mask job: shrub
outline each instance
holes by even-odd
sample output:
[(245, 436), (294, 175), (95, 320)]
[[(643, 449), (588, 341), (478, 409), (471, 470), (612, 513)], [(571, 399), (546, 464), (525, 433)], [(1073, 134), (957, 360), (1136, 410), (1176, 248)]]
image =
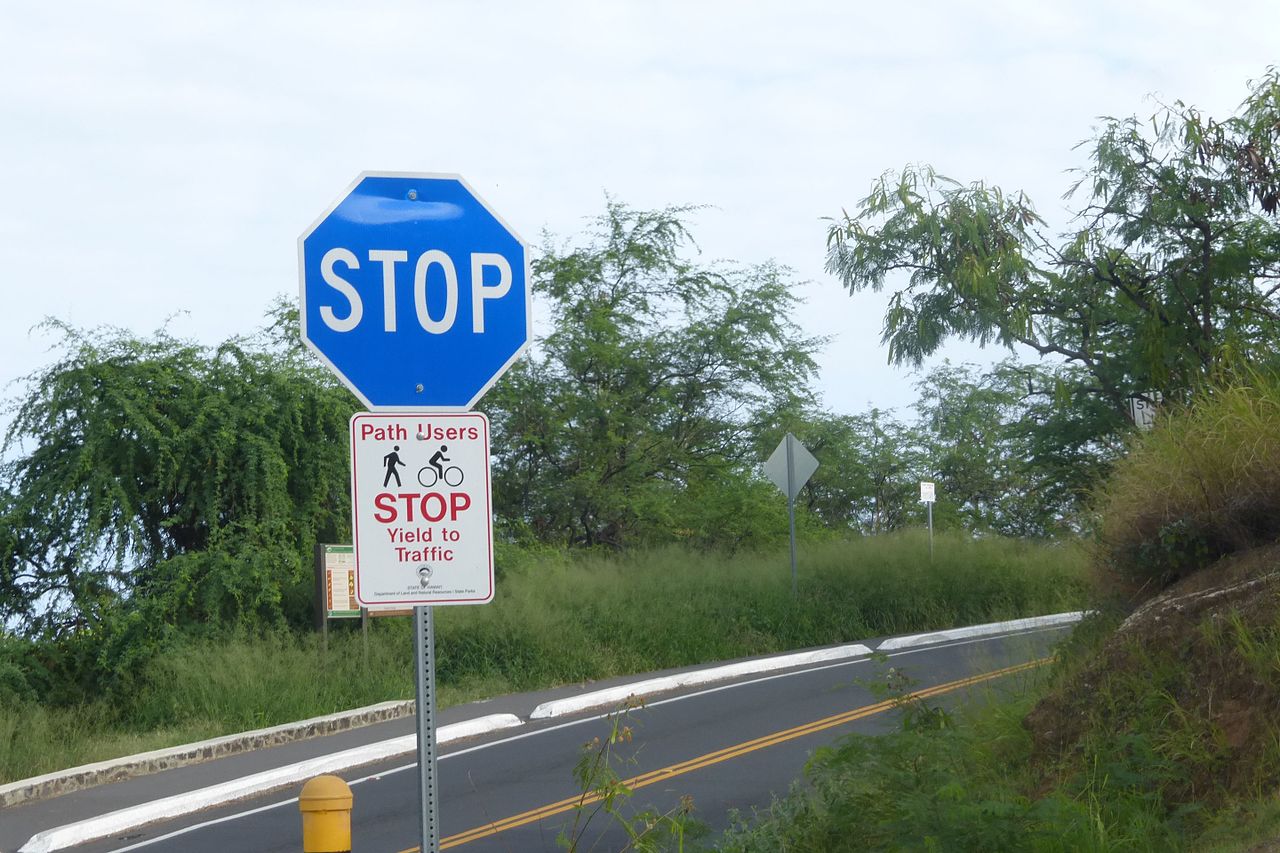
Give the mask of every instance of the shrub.
[(25, 702), (34, 701), (37, 697), (37, 689), (35, 681), (35, 672), (30, 660), (31, 652), (30, 644), (18, 639), (0, 633), (0, 706), (12, 707)]

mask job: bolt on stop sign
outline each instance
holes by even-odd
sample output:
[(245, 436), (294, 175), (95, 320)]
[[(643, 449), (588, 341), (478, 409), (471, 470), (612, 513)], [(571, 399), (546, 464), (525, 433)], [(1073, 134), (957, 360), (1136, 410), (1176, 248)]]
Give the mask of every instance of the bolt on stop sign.
[(481, 413), (408, 415), (359, 413), (351, 418), (353, 534), (357, 556), (356, 599), (362, 606), (377, 608), (453, 604), (483, 604), (494, 596), (488, 421)]
[(300, 317), (303, 340), (370, 410), (466, 411), (526, 349), (532, 334), (527, 244), (457, 175), (365, 172), (299, 237)]

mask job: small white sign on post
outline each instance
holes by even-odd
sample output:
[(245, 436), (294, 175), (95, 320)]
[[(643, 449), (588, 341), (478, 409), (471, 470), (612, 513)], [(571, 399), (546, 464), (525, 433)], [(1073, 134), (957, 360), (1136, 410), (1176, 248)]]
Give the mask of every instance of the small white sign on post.
[(356, 600), (368, 608), (480, 604), (493, 600), (494, 586), (488, 420), (480, 413), (385, 414), (358, 413), (350, 421)]
[(1159, 391), (1152, 391), (1140, 396), (1129, 397), (1129, 405), (1131, 418), (1136, 427), (1140, 430), (1145, 431), (1151, 430), (1154, 426), (1156, 418), (1158, 405), (1162, 402), (1162, 396)]
[(920, 501), (926, 504), (928, 515), (928, 528), (930, 555), (931, 562), (933, 558), (933, 539), (932, 508), (935, 502), (935, 483), (927, 481), (920, 481)]

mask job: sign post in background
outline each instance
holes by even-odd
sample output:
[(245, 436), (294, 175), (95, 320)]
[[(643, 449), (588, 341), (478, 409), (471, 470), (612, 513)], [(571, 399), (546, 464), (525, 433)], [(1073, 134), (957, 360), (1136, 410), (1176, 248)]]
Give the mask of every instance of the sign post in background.
[(934, 482), (920, 481), (920, 500), (926, 504), (928, 515), (928, 525), (929, 547), (930, 560), (932, 561), (934, 552), (933, 541), (932, 507), (935, 501), (935, 486)]
[(797, 572), (795, 518), (795, 500), (800, 491), (818, 467), (818, 462), (801, 442), (789, 431), (763, 466), (765, 474), (787, 497), (788, 503), (790, 542), (790, 556), (793, 598), (797, 593)]
[(354, 548), (349, 545), (323, 545), (325, 596), (325, 614), (328, 619), (343, 618), (353, 618), (361, 616), (361, 609), (355, 598), (355, 565)]
[(367, 619), (363, 610), (355, 600), (355, 569), (354, 548), (349, 545), (317, 544), (315, 548), (316, 600), (316, 614), (317, 626), (322, 634), (322, 649), (328, 652), (328, 620), (361, 617), (365, 659), (367, 660)]
[(298, 239), (301, 338), (369, 409), (382, 414), (354, 415), (351, 425), (355, 601), (375, 610), (414, 607), (422, 851), (433, 853), (440, 847), (435, 758), (433, 621), (430, 604), (487, 604), (494, 596), (488, 424), (482, 415), (466, 413), (528, 347), (532, 328), (528, 245), (457, 175), (367, 172), (360, 175)]

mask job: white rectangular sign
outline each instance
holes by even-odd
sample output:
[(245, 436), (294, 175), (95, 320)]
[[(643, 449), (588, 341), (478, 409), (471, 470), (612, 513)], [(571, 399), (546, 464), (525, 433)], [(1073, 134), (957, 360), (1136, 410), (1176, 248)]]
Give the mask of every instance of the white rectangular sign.
[(1152, 391), (1141, 397), (1137, 396), (1129, 397), (1129, 402), (1131, 418), (1137, 428), (1144, 431), (1151, 430), (1154, 426), (1157, 413), (1157, 408), (1162, 399), (1162, 395), (1157, 391)]
[(489, 603), (494, 593), (489, 441), (489, 423), (481, 413), (440, 414), (359, 413), (350, 420), (353, 522), (357, 602), (369, 608), (474, 604)]
[(920, 502), (931, 503), (935, 502), (935, 486), (934, 482), (920, 481)]

